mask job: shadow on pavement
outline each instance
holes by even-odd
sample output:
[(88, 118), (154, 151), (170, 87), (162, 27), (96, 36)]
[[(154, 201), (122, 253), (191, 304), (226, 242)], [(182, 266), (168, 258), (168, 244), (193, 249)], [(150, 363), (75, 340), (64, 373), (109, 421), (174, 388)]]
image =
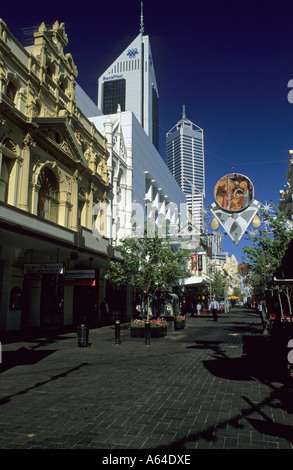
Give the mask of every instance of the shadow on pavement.
[[(198, 432), (191, 434), (175, 441), (164, 448), (168, 449), (183, 449), (190, 448), (190, 444), (194, 444), (202, 439), (211, 443), (211, 448), (217, 440), (217, 431), (224, 429), (228, 426), (239, 429), (244, 427), (246, 422), (261, 435), (269, 435), (284, 439), (293, 444), (292, 426), (274, 421), (265, 413), (267, 407), (283, 410), (287, 413), (293, 413), (293, 381), (288, 372), (286, 360), (286, 350), (276, 348), (270, 338), (260, 334), (254, 334), (259, 328), (235, 322), (231, 326), (231, 330), (242, 334), (242, 353), (240, 357), (232, 358), (228, 357), (225, 350), (227, 344), (223, 341), (197, 341), (192, 345), (186, 348), (191, 349), (204, 349), (212, 353), (213, 359), (203, 361), (204, 367), (213, 375), (220, 378), (236, 381), (254, 381), (264, 384), (271, 391), (267, 397), (255, 404), (243, 395), (242, 400), (248, 405), (230, 419), (215, 423)], [(252, 417), (255, 413), (259, 414), (259, 419)]]
[(284, 424), (276, 423), (272, 421), (251, 418), (247, 418), (247, 420), (259, 433), (273, 436), (277, 436), (285, 439), (292, 443), (293, 441), (292, 426)]
[(88, 362), (85, 362), (81, 364), (64, 372), (57, 375), (53, 376), (46, 380), (41, 382), (39, 382), (26, 389), (20, 391), (13, 394), (0, 399), (0, 405), (5, 405), (8, 401), (9, 403), (10, 399), (18, 395), (22, 395), (32, 390), (54, 381), (57, 380), (61, 379), (74, 372), (84, 367), (88, 366)]
[(38, 350), (27, 349), (26, 347), (22, 347), (15, 351), (2, 351), (2, 364), (0, 364), (0, 373), (5, 371), (16, 366), (31, 365), (36, 364), (42, 360), (56, 351), (57, 350), (48, 350), (44, 351), (42, 350)]

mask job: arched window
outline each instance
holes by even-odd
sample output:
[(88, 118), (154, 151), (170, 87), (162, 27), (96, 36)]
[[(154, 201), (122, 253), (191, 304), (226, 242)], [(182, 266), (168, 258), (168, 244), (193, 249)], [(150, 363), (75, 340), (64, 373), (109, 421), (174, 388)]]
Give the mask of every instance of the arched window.
[(9, 180), (11, 171), (15, 161), (13, 158), (9, 158), (5, 153), (5, 149), (9, 150), (7, 151), (8, 155), (11, 155), (12, 151), (14, 153), (16, 159), (16, 147), (14, 141), (9, 138), (7, 138), (2, 142), (3, 150), (2, 162), (0, 170), (0, 201), (7, 203), (8, 195)]
[(58, 207), (59, 187), (57, 179), (52, 170), (46, 167), (40, 171), (38, 179), (38, 184), (40, 187), (39, 191), (38, 206), (38, 216), (47, 220), (57, 223), (58, 217)]
[(52, 80), (53, 80), (55, 71), (55, 67), (53, 63), (54, 62), (48, 61), (47, 60), (46, 67), (46, 73), (47, 77), (48, 77)]
[(36, 117), (41, 115), (42, 107), (41, 103), (38, 99), (35, 104), (34, 112), (34, 116)]
[(17, 91), (17, 86), (10, 80), (7, 86), (7, 93), (6, 93), (8, 98), (15, 102), (16, 96), (18, 89)]
[(8, 158), (4, 155), (2, 157), (2, 161), (0, 179), (0, 201), (5, 202), (7, 202), (8, 190), (9, 181), (9, 177), (13, 162)]
[(67, 79), (63, 76), (61, 76), (58, 81), (59, 86), (62, 92), (63, 90), (64, 94), (67, 88)]

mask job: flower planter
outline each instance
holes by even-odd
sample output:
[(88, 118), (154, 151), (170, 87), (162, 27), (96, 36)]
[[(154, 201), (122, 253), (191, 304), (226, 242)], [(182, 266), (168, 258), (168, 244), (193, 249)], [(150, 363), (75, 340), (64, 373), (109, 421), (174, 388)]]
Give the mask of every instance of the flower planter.
[(145, 328), (130, 328), (130, 333), (131, 337), (144, 338), (145, 336)]
[(175, 330), (180, 330), (185, 328), (185, 323), (184, 321), (178, 322), (175, 321)]
[(169, 317), (165, 316), (167, 317), (162, 317), (162, 318), (166, 323), (167, 321), (167, 331), (170, 332), (174, 332), (175, 328), (175, 317), (173, 316), (167, 316)]
[(183, 316), (179, 316), (179, 318), (177, 317), (175, 317), (175, 330), (180, 330), (185, 328), (185, 317)]
[[(167, 332), (167, 327), (157, 327), (153, 328), (150, 328), (150, 334), (151, 338), (160, 338), (166, 336)], [(138, 338), (144, 338), (146, 334), (145, 329), (146, 328), (130, 328), (130, 333), (131, 337)]]
[[(150, 319), (150, 337), (162, 337), (167, 334), (168, 322), (161, 318), (155, 319)], [(130, 333), (131, 337), (135, 337), (144, 338), (146, 337), (146, 323), (145, 319), (137, 319), (131, 321)]]
[(167, 327), (163, 327), (159, 328), (150, 328), (151, 336), (151, 338), (158, 338), (163, 337), (167, 335)]

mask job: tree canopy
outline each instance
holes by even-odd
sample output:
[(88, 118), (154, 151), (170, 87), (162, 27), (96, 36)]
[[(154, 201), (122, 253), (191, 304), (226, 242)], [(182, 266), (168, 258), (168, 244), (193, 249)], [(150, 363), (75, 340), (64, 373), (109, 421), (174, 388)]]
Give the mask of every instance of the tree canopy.
[(225, 286), (225, 281), (222, 274), (221, 273), (218, 269), (214, 269), (211, 283), (211, 287), (213, 295), (219, 300), (219, 299), (224, 298)]
[(272, 277), (276, 270), (280, 265), (283, 257), (293, 236), (293, 225), (286, 217), (284, 213), (275, 208), (272, 214), (263, 209), (259, 211), (259, 216), (266, 230), (259, 230), (259, 232), (251, 236), (252, 246), (245, 246), (242, 250), (248, 260), (250, 267), (250, 279), (255, 295), (261, 298), (265, 296), (267, 292), (271, 287), (271, 283)]
[(136, 238), (125, 238), (116, 249), (122, 255), (123, 261), (111, 261), (109, 270), (106, 276), (108, 280), (117, 285), (121, 285), (132, 284), (135, 288), (143, 291), (150, 295), (154, 294), (160, 291), (164, 291), (173, 286), (178, 285), (179, 281), (190, 276), (190, 273), (187, 268), (187, 263), (190, 257), (190, 250), (181, 249), (174, 251), (167, 239), (162, 239), (156, 234), (151, 238), (145, 235), (144, 237)]

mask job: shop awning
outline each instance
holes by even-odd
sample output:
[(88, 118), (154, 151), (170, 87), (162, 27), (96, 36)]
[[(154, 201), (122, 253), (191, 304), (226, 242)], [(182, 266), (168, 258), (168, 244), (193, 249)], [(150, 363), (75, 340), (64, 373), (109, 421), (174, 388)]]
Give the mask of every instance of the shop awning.
[(203, 277), (194, 276), (190, 276), (192, 277), (186, 278), (183, 282), (183, 286), (188, 285), (188, 286), (193, 285), (197, 285), (202, 284), (209, 285), (211, 281), (210, 280)]

